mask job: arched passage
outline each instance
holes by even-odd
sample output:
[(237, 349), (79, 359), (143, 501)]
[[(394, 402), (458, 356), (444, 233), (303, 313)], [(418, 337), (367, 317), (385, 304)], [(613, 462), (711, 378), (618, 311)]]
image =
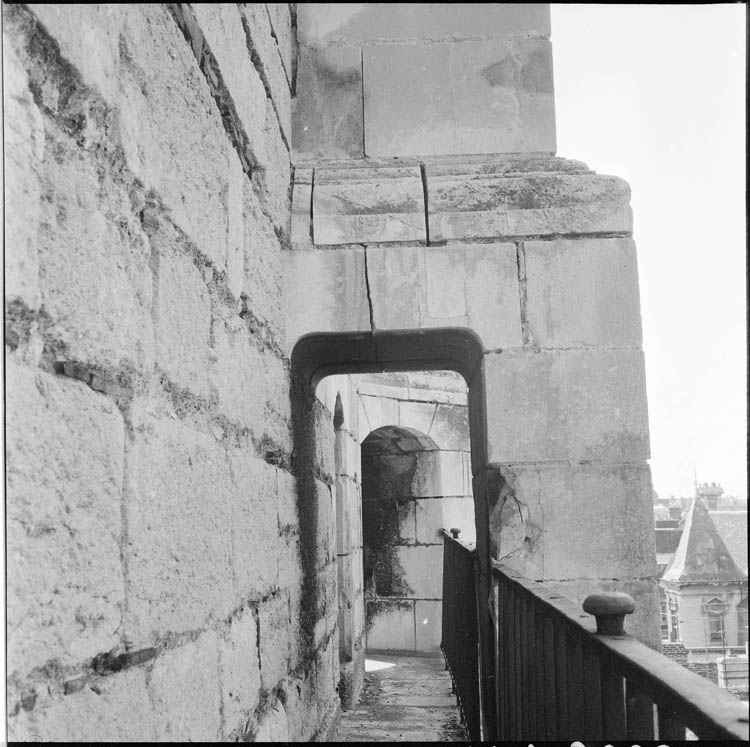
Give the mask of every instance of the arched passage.
[[(361, 333), (326, 333), (306, 335), (297, 342), (291, 356), (294, 387), (293, 418), (295, 449), (294, 468), (297, 481), (301, 533), (300, 542), (303, 570), (303, 592), (299, 611), (301, 627), (308, 637), (317, 639), (325, 628), (320, 619), (326, 615), (326, 600), (332, 596), (325, 584), (337, 573), (327, 573), (326, 561), (336, 560), (321, 553), (320, 542), (324, 541), (325, 527), (321, 525), (325, 502), (333, 499), (329, 482), (328, 498), (324, 487), (325, 469), (321, 472), (320, 463), (332, 430), (319, 427), (321, 405), (314, 396), (315, 387), (328, 375), (406, 371), (431, 371), (450, 370), (462, 375), (468, 386), (468, 397), (476, 538), (480, 569), (479, 594), (483, 611), (481, 615), (482, 640), (488, 657), (492, 656), (491, 626), (488, 611), (489, 527), (487, 503), (484, 488), (486, 481), (486, 433), (484, 395), (483, 348), (479, 338), (471, 330), (438, 328), (429, 330)], [(334, 678), (338, 683), (340, 666), (336, 662)]]

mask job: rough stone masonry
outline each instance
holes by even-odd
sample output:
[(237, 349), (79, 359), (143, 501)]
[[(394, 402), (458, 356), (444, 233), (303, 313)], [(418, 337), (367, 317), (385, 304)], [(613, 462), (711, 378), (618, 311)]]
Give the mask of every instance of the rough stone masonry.
[(579, 600), (594, 588), (627, 591), (637, 599), (636, 635), (653, 644), (658, 635), (647, 422), (636, 264), (627, 185), (615, 177), (597, 175), (579, 162), (556, 158), (548, 6), (538, 4), (199, 4), (3, 5), (3, 72), (6, 187), (5, 266), (7, 622), (8, 726), (12, 741), (325, 740), (343, 702), (361, 685), (365, 622), (360, 557), (362, 395), (352, 373), (451, 369), (467, 379), (476, 542), (485, 586), (490, 556), (512, 558), (517, 569)]

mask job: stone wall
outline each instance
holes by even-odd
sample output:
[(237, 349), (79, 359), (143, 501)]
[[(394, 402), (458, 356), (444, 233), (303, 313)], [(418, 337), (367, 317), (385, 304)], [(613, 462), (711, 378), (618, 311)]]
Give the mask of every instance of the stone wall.
[[(333, 471), (315, 454), (315, 478), (302, 489), (293, 468), (289, 365), (284, 355), (280, 251), (288, 243), (293, 29), (288, 5), (152, 5), (5, 5), (3, 58), (6, 173), (6, 304), (8, 681), (9, 736), (16, 740), (159, 740), (306, 739), (322, 733), (335, 708), (338, 671), (335, 589), (335, 538), (327, 538), (327, 522), (309, 522), (310, 507), (322, 516), (333, 513)], [(316, 404), (300, 405), (302, 427), (333, 453), (331, 414)], [(315, 571), (326, 581), (303, 590), (310, 545), (319, 548)]]

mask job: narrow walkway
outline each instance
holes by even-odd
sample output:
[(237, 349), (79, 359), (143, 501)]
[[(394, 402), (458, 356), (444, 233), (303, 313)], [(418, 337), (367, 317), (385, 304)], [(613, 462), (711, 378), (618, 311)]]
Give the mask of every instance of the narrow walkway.
[(461, 723), (455, 696), (451, 692), (451, 677), (444, 667), (442, 654), (426, 656), (399, 656), (372, 652), (367, 657), (367, 672), (361, 697), (355, 709), (342, 713), (337, 739), (343, 742), (403, 742), (432, 741), (449, 742), (468, 741)]

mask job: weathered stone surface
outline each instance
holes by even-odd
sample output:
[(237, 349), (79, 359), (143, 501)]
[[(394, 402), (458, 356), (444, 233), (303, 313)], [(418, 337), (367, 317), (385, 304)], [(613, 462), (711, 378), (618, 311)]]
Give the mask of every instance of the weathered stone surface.
[(149, 683), (149, 690), (155, 709), (159, 715), (159, 734), (162, 739), (178, 741), (221, 741), (221, 696), (218, 669), (218, 641), (215, 632), (206, 632), (197, 640), (161, 654), (154, 664)]
[(359, 42), (364, 43), (381, 40), (421, 39), (425, 40), (475, 38), (479, 37), (550, 36), (550, 14), (548, 5), (537, 4), (498, 3), (478, 5), (458, 4), (385, 4), (381, 3), (361, 4), (315, 4), (300, 5), (297, 18), (299, 43)]
[(399, 423), (399, 402), (395, 400), (362, 395), (359, 397), (360, 415), (359, 419), (360, 425), (360, 431), (358, 436), (360, 443), (373, 431), (381, 427)]
[(128, 488), (125, 515), (128, 528), (127, 542), (123, 548), (128, 570), (128, 607), (126, 617), (126, 632), (135, 643), (147, 643), (157, 635), (201, 629), (211, 616), (223, 618), (234, 608), (231, 557), (232, 533), (230, 503), (216, 496), (233, 494), (234, 488), (226, 455), (211, 437), (195, 431), (176, 421), (144, 415), (139, 420), (127, 460)]
[(296, 480), (293, 474), (283, 469), (277, 469), (277, 496), (278, 524), (280, 530), (286, 527), (290, 527), (294, 528), (298, 527), (298, 517)]
[(245, 296), (254, 316), (264, 322), (279, 341), (283, 339), (284, 320), (281, 305), (281, 257), (279, 241), (269, 218), (265, 215), (249, 181), (246, 180), (244, 192), (244, 276), (242, 285)]
[(426, 240), (423, 184), (419, 167), (408, 167), (344, 169), (334, 170), (316, 168), (313, 196), (313, 237), (316, 245), (347, 244), (354, 243)]
[(415, 616), (416, 650), (424, 652), (439, 651), (442, 639), (442, 603), (438, 601), (415, 600)]
[(472, 41), (451, 45), (451, 75), (455, 125), (455, 146), (450, 152), (462, 153), (547, 152), (554, 154), (556, 147), (552, 60), (552, 50), (549, 40), (537, 38), (521, 38), (510, 41)]
[(234, 583), (234, 595), (236, 599), (259, 599), (277, 588), (279, 554), (281, 550), (279, 531), (277, 501), (277, 470), (263, 461), (244, 451), (236, 450), (228, 455), (235, 489), (231, 496), (226, 496), (224, 500), (231, 501), (232, 563)]
[[(267, 99), (263, 82), (251, 59), (238, 5), (227, 3), (193, 3), (190, 7), (219, 66), (221, 76), (244, 128), (255, 159), (262, 164), (266, 161), (264, 129), (265, 123), (265, 111), (262, 104)], [(248, 25), (261, 36), (262, 30), (256, 27), (254, 20)]]
[(230, 292), (235, 299), (239, 299), (243, 289), (245, 266), (245, 258), (244, 253), (245, 245), (244, 206), (244, 196), (245, 186), (247, 181), (239, 159), (234, 152), (227, 152), (229, 171), (227, 197), (227, 214), (228, 218), (227, 239), (226, 283)]
[(364, 82), (365, 155), (370, 156), (408, 156), (455, 153), (455, 118), (451, 89), (444, 83), (451, 78), (451, 44), (431, 44), (426, 45), (389, 45), (364, 47), (362, 54)]
[(276, 686), (287, 674), (289, 665), (290, 633), (289, 600), (288, 595), (283, 592), (260, 602), (258, 609), (258, 642), (260, 661), (260, 674), (262, 687), (269, 690)]
[(124, 428), (121, 415), (110, 400), (79, 383), (20, 367), (6, 360), (7, 577), (7, 672), (23, 675), (53, 658), (72, 666), (118, 644), (124, 588), (119, 546), (122, 528), (120, 519), (123, 470)]
[(162, 225), (158, 233), (151, 240), (159, 253), (157, 277), (157, 289), (155, 315), (156, 345), (156, 363), (176, 385), (206, 398), (209, 391), (207, 372), (209, 360), (209, 335), (211, 320), (211, 305), (204, 279), (190, 257), (180, 253), (175, 241), (174, 231), (167, 225)]
[(404, 571), (405, 576), (415, 598), (440, 599), (442, 595), (443, 548), (442, 543), (440, 545), (428, 546), (398, 546), (396, 550), (399, 561)]
[(551, 47), (546, 39), (519, 38), (511, 40), (474, 41), (446, 44), (372, 46), (363, 48), (364, 90), (365, 151), (368, 156), (426, 155), (556, 151)]
[(434, 421), (437, 405), (431, 402), (417, 402), (406, 399), (398, 400), (398, 424), (418, 431), (425, 435), (429, 435)]
[(359, 47), (348, 46), (330, 47), (300, 47), (297, 60), (297, 94), (293, 104), (292, 116), (293, 132), (292, 138), (295, 158), (361, 158), (364, 154), (364, 138), (362, 84), (362, 53)]
[(260, 687), (260, 679), (257, 643), (257, 624), (251, 609), (246, 609), (237, 617), (230, 621), (229, 630), (219, 642), (219, 674), (221, 687), (223, 732), (225, 739), (243, 736), (244, 728), (257, 703)]
[(251, 335), (244, 321), (237, 315), (223, 320), (216, 320), (212, 327), (213, 347), (211, 351), (211, 363), (208, 373), (209, 380), (218, 397), (217, 409), (228, 420), (249, 429), (258, 441), (266, 435), (287, 452), (291, 451), (291, 439), (289, 431), (290, 409), (287, 372), (282, 361), (271, 352), (258, 346), (258, 340)]
[(289, 7), (289, 3), (266, 3), (266, 8), (268, 12), (271, 24), (278, 48), (279, 53), (288, 79), (291, 81), (293, 73), (293, 62), (292, 64), (293, 51), (296, 44), (291, 25), (291, 19)]
[(93, 734), (98, 742), (153, 742), (158, 740), (161, 714), (157, 714), (147, 691), (145, 670), (138, 668), (96, 680), (96, 692), (89, 686), (85, 686), (81, 691), (58, 700), (39, 698), (34, 709), (28, 712), (22, 709), (17, 716), (8, 719), (8, 736), (11, 741), (47, 741), (69, 743), (92, 741)]
[(472, 496), (464, 497), (436, 498), (419, 499), (415, 501), (416, 529), (416, 541), (425, 544), (442, 544), (443, 540), (439, 533), (440, 529), (448, 530), (455, 527), (461, 529), (461, 540), (467, 542), (473, 542), (475, 536), (474, 505)]
[(527, 301), (526, 311), (531, 338), (535, 344), (544, 347), (567, 347), (573, 345), (625, 345), (640, 346), (642, 340), (639, 301), (637, 264), (635, 246), (631, 239), (605, 239), (536, 241), (524, 242)]
[(258, 728), (255, 739), (258, 742), (281, 742), (285, 743), (289, 741), (289, 722), (285, 710), (281, 704), (278, 703), (268, 711), (260, 718)]
[(286, 305), (286, 350), (289, 355), (296, 341), (305, 334), (322, 331), (333, 332), (370, 331), (369, 309), (365, 276), (365, 263), (364, 250), (358, 249), (341, 250), (318, 250), (306, 252), (284, 252), (282, 258), (284, 273), (284, 294), (288, 301)]
[(290, 239), (293, 249), (302, 249), (312, 248), (312, 188), (313, 169), (295, 168), (292, 195), (292, 209)]
[(438, 327), (462, 327), (474, 330), (488, 349), (519, 347), (522, 341), (515, 245), (511, 244), (488, 244), (488, 245), (436, 247), (367, 247), (367, 266), (374, 325), (378, 329), (408, 329)]
[(501, 470), (507, 488), (503, 490), (491, 516), (491, 531), (500, 556), (508, 556), (508, 562), (526, 577), (541, 579), (602, 578), (606, 579), (650, 576), (656, 573), (653, 542), (650, 471), (646, 464), (598, 465), (504, 465)]
[(372, 619), (367, 631), (367, 649), (371, 651), (382, 650), (414, 650), (416, 645), (416, 636), (414, 622), (414, 601), (404, 601), (366, 600), (368, 618)]
[(518, 462), (556, 460), (600, 460), (616, 462), (638, 461), (649, 458), (649, 443), (643, 354), (635, 350), (567, 350), (555, 352), (527, 352), (485, 356), (487, 394), (488, 462)]
[(281, 130), (287, 143), (291, 143), (291, 105), (290, 88), (277, 43), (274, 36), (266, 4), (246, 3), (239, 6), (252, 49), (256, 57), (256, 65), (270, 93), (278, 118)]
[(261, 182), (263, 187), (261, 198), (275, 226), (279, 228), (284, 234), (288, 235), (290, 228), (290, 199), (291, 167), (289, 150), (282, 138), (278, 118), (270, 100), (266, 99), (266, 117), (263, 131), (266, 149), (266, 159), (262, 164)]
[(5, 190), (4, 212), (5, 218), (5, 297), (9, 300), (18, 296), (29, 309), (37, 309), (40, 301), (39, 284), (38, 243), (41, 185), (40, 180), (41, 162), (44, 156), (44, 128), (42, 116), (28, 88), (28, 77), (11, 43), (5, 41), (3, 47)]
[(468, 408), (465, 406), (445, 404), (436, 404), (434, 416), (428, 434), (442, 450), (470, 451), (470, 438), (468, 414)]
[(632, 212), (629, 205), (630, 191), (628, 185), (618, 177), (564, 172), (531, 173), (511, 176), (475, 175), (434, 176), (427, 164), (427, 178), (429, 201), (429, 229), (431, 240), (533, 235), (632, 232)]
[(417, 497), (452, 496), (465, 496), (471, 493), (471, 484), (468, 465), (469, 459), (469, 454), (459, 451), (424, 451), (416, 453), (416, 468), (413, 474), (410, 494)]

